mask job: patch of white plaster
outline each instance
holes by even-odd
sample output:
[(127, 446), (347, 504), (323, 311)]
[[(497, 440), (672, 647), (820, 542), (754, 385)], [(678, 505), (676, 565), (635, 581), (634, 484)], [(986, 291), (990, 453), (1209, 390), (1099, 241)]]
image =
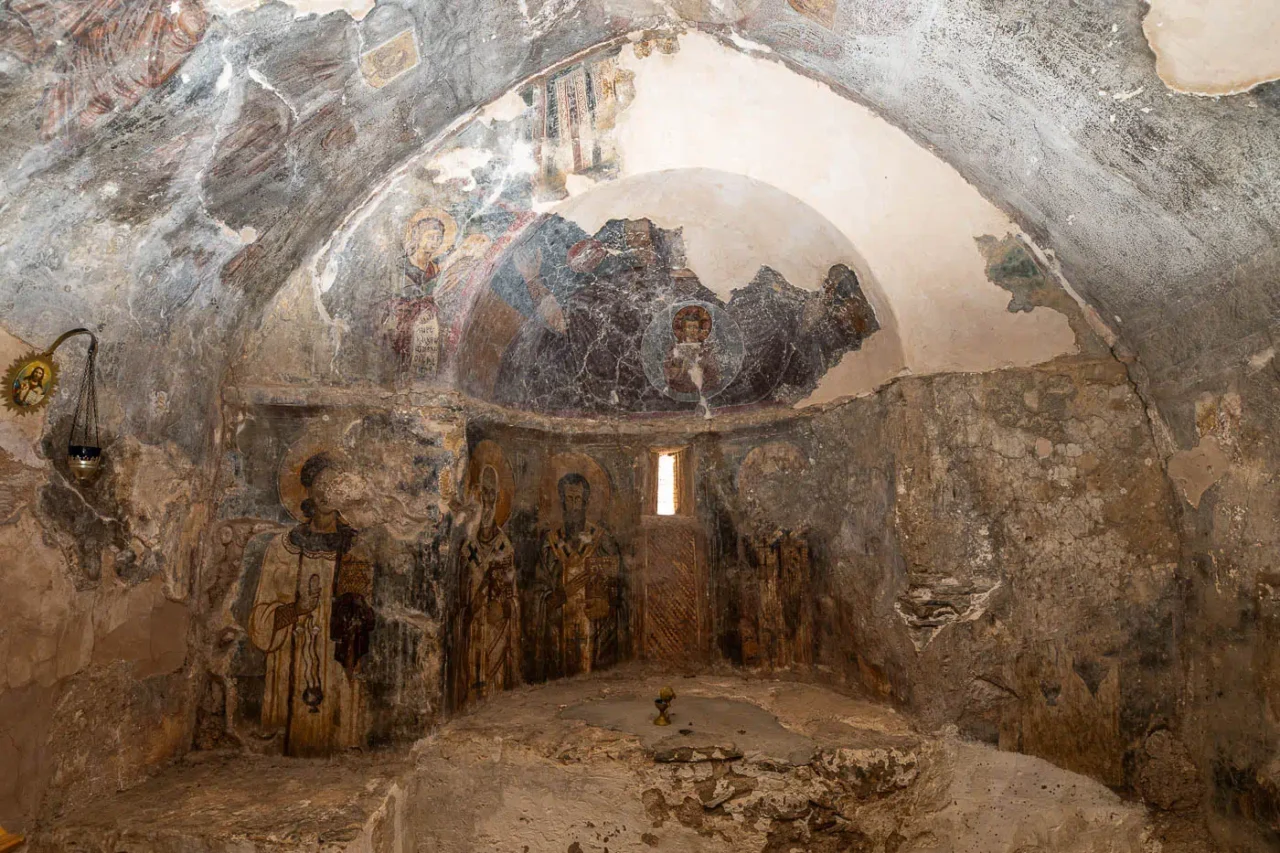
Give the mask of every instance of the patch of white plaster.
[[(321, 16), (337, 12), (344, 12), (357, 21), (361, 20), (374, 8), (376, 0), (282, 0), (288, 5), (292, 7), (296, 18), (314, 15)], [(211, 0), (211, 6), (214, 12), (229, 15), (254, 10), (265, 4), (266, 0)]]
[(1144, 33), (1157, 58), (1157, 73), (1171, 89), (1182, 93), (1212, 96), (1236, 94), (1266, 82), (1280, 79), (1280, 4), (1272, 0), (1150, 0), (1150, 9), (1143, 23)]
[(1271, 347), (1251, 357), (1247, 360), (1251, 372), (1256, 372), (1263, 369), (1275, 359), (1276, 351), (1275, 347)]
[(535, 37), (548, 31), (562, 19), (575, 11), (583, 0), (534, 0), (537, 9), (531, 9), (529, 0), (517, 0), (519, 9), (531, 36)]
[(525, 102), (518, 90), (513, 89), (484, 108), (478, 116), (478, 120), (487, 126), (495, 122), (510, 122), (523, 116), (530, 107)]
[(224, 58), (223, 67), (215, 84), (215, 90), (218, 92), (226, 91), (230, 86), (234, 75), (234, 68), (231, 62)]
[[(797, 409), (873, 393), (888, 380), (910, 372), (903, 364), (902, 344), (895, 328), (887, 327), (869, 337), (858, 350), (846, 353), (839, 362), (828, 370), (812, 393), (795, 405)], [(877, 299), (872, 298), (873, 307)]]
[(1222, 446), (1216, 438), (1210, 436), (1202, 439), (1196, 448), (1178, 452), (1171, 457), (1168, 464), (1169, 477), (1191, 507), (1198, 507), (1204, 493), (1223, 478), (1230, 469), (1230, 460)]
[(456, 148), (442, 154), (431, 162), (427, 168), (438, 173), (433, 176), (433, 183), (441, 184), (456, 180), (463, 180), (466, 190), (474, 190), (477, 185), (473, 172), (487, 164), (493, 159), (493, 152), (474, 148)]
[(772, 48), (758, 42), (743, 37), (735, 31), (728, 32), (728, 38), (740, 49), (744, 51), (762, 53), (773, 53)]
[(858, 252), (896, 320), (907, 368), (912, 372), (981, 371), (1040, 363), (1076, 350), (1076, 342), (1066, 317), (1047, 308), (1014, 315), (1007, 311), (1008, 293), (987, 280), (986, 263), (974, 240), (979, 235), (1017, 231), (1012, 222), (946, 163), (869, 110), (776, 63), (741, 53), (701, 33), (682, 36), (680, 52), (638, 60), (624, 52), (619, 63), (635, 74), (636, 99), (619, 115), (616, 130), (622, 177), (675, 169), (703, 168), (741, 174), (790, 194), (831, 223)]
[(534, 155), (532, 146), (526, 141), (519, 141), (513, 145), (508, 170), (514, 174), (532, 174), (537, 171), (538, 165)]
[(735, 289), (747, 286), (762, 266), (771, 266), (795, 286), (811, 292), (820, 289), (827, 272), (833, 264), (844, 263), (855, 269), (862, 265), (851, 242), (831, 222), (796, 198), (769, 185), (741, 175), (706, 169), (683, 169), (635, 176), (607, 183), (567, 180), (566, 185), (571, 197), (553, 208), (554, 212), (580, 225), (588, 233), (595, 233), (610, 219), (647, 218), (664, 229), (682, 228), (688, 266), (698, 277), (700, 282), (727, 302)]
[[(601, 182), (594, 179), (589, 176), (580, 174), (573, 173), (565, 176), (565, 180), (566, 190), (571, 198), (577, 198), (590, 191), (594, 188), (601, 185)], [(553, 204), (551, 209), (555, 209), (557, 205)], [(594, 233), (593, 229), (588, 233)]]

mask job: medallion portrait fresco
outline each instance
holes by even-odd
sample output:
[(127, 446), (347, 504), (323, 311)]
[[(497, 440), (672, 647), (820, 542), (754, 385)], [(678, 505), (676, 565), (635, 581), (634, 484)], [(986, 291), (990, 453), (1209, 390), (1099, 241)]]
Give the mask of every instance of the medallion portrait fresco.
[(680, 302), (659, 311), (647, 328), (642, 343), (645, 373), (650, 383), (667, 397), (682, 402), (711, 401), (735, 379), (743, 361), (742, 335), (732, 318), (719, 306), (703, 302)]

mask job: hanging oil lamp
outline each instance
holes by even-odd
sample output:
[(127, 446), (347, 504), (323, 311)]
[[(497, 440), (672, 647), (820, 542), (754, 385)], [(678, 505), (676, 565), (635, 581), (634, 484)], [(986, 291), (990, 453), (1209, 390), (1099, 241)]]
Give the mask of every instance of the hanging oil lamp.
[(90, 335), (90, 340), (85, 367), (82, 375), (68, 443), (68, 467), (78, 481), (84, 484), (92, 483), (101, 469), (102, 457), (96, 389), (96, 359), (97, 341), (95, 336), (85, 330), (76, 330), (59, 339), (58, 343), (76, 332), (84, 332)]
[(101, 466), (102, 454), (99, 432), (96, 390), (96, 361), (97, 339), (88, 329), (78, 328), (62, 334), (46, 352), (30, 352), (15, 360), (5, 375), (3, 403), (5, 407), (21, 416), (32, 414), (49, 405), (60, 374), (53, 356), (59, 346), (72, 336), (89, 335), (90, 341), (85, 368), (82, 376), (68, 444), (68, 466), (78, 481), (88, 483), (96, 477)]

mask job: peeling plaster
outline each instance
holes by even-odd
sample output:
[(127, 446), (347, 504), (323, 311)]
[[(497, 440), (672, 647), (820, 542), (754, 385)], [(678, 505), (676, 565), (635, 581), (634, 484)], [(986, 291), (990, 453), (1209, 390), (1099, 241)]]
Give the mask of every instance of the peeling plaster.
[(573, 197), (553, 208), (553, 212), (580, 225), (587, 233), (596, 233), (610, 218), (648, 219), (666, 229), (681, 228), (690, 269), (697, 274), (699, 281), (727, 302), (734, 289), (747, 285), (762, 265), (769, 265), (795, 286), (811, 292), (820, 288), (830, 266), (839, 263), (854, 265), (856, 251), (842, 232), (803, 202), (769, 185), (739, 175), (705, 169), (650, 173), (607, 183), (587, 181), (585, 193)]
[(1198, 508), (1204, 493), (1222, 479), (1230, 469), (1230, 460), (1218, 440), (1212, 437), (1204, 437), (1196, 448), (1177, 452), (1168, 462), (1168, 473), (1179, 492), (1192, 507)]
[[(374, 7), (377, 0), (281, 0), (293, 8), (295, 17), (299, 18), (314, 15), (322, 16), (337, 12), (346, 12), (356, 21), (362, 20)], [(210, 5), (214, 12), (228, 15), (254, 10), (265, 4), (266, 0), (211, 0)]]
[(506, 122), (515, 120), (524, 114), (528, 107), (522, 98), (518, 89), (513, 89), (483, 108), (478, 117), (479, 121), (488, 126), (495, 122)]
[(1008, 293), (987, 280), (986, 263), (974, 240), (984, 234), (1017, 232), (1016, 226), (950, 166), (868, 109), (770, 60), (746, 55), (701, 33), (683, 35), (678, 53), (638, 59), (624, 48), (619, 65), (635, 74), (635, 100), (618, 116), (616, 134), (622, 177), (679, 168), (707, 168), (744, 175), (788, 193), (830, 221), (857, 248), (895, 315), (902, 339), (907, 368), (914, 372), (981, 371), (1040, 363), (1076, 350), (1076, 341), (1066, 317), (1054, 311), (1008, 314)]
[(561, 23), (562, 19), (574, 13), (581, 4), (582, 0), (516, 0), (520, 12), (529, 31), (529, 37), (536, 37), (545, 33)]
[(1157, 56), (1157, 73), (1170, 89), (1181, 93), (1212, 96), (1238, 94), (1264, 83), (1280, 79), (1280, 5), (1272, 0), (1151, 0), (1149, 12), (1144, 21), (1143, 29), (1151, 48)]
[(434, 183), (443, 183), (453, 180), (461, 180), (467, 190), (474, 190), (477, 185), (473, 172), (489, 163), (493, 158), (493, 152), (472, 148), (457, 148), (444, 153), (432, 161), (430, 168), (439, 172), (433, 178)]

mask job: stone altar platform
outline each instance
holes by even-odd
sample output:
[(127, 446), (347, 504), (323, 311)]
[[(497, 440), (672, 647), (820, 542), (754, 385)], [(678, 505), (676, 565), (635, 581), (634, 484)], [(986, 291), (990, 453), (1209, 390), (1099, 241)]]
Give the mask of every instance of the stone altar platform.
[[(358, 754), (322, 761), (198, 753), (141, 786), (85, 806), (30, 840), (31, 853), (249, 853), (253, 851), (350, 851), (354, 853), (623, 853), (627, 851), (946, 853), (1145, 853), (1208, 850), (1201, 846), (1166, 846), (1144, 807), (1123, 801), (1104, 786), (1031, 757), (999, 751), (954, 737), (922, 734), (894, 710), (808, 684), (732, 677), (652, 677), (621, 672), (512, 691), (461, 717), (406, 752)], [(668, 683), (676, 691), (669, 728), (653, 726), (653, 698)]]

